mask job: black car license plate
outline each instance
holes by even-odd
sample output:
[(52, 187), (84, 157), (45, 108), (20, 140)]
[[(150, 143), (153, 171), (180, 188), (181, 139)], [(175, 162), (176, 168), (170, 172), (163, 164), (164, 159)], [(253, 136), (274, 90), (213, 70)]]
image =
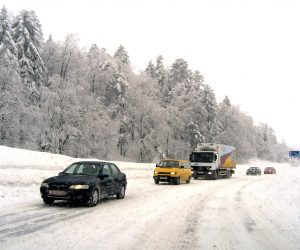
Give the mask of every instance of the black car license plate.
[(165, 177), (160, 177), (161, 180), (167, 180), (169, 178)]
[(64, 196), (68, 193), (66, 191), (58, 190), (49, 190), (49, 195), (58, 196)]

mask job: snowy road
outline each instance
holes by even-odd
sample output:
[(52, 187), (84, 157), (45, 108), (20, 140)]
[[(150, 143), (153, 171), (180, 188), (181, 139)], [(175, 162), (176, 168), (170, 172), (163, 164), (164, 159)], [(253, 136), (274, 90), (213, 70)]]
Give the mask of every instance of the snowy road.
[[(122, 200), (112, 199), (104, 200), (94, 208), (68, 204), (63, 202), (56, 203), (52, 206), (45, 206), (37, 194), (21, 201), (6, 203), (0, 210), (0, 249), (296, 249), (300, 250), (300, 203), (299, 186), (300, 168), (295, 168), (282, 166), (278, 171), (278, 175), (245, 176), (245, 170), (247, 166), (241, 166), (236, 174), (230, 179), (213, 181), (197, 180), (192, 180), (190, 184), (172, 185), (154, 185), (152, 178), (152, 169), (141, 170), (131, 169), (125, 170), (128, 177), (128, 188), (126, 198)], [(38, 185), (31, 185), (27, 192), (37, 192)], [(16, 191), (21, 187), (14, 187)]]

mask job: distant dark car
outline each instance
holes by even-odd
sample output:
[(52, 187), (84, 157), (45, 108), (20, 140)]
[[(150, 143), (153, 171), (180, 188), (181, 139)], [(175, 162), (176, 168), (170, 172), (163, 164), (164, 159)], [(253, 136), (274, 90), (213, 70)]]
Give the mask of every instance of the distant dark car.
[(247, 175), (261, 175), (261, 169), (258, 167), (250, 167), (246, 172)]
[(56, 200), (61, 200), (78, 201), (86, 203), (90, 207), (96, 206), (100, 199), (116, 195), (118, 199), (123, 199), (125, 196), (125, 192), (127, 184), (126, 175), (120, 171), (118, 167), (114, 164), (109, 162), (93, 161), (79, 161), (72, 164), (57, 176), (46, 179), (41, 185), (40, 190), (42, 198), (45, 204), (52, 204)]
[(268, 167), (264, 169), (264, 174), (276, 174), (276, 169), (273, 167)]

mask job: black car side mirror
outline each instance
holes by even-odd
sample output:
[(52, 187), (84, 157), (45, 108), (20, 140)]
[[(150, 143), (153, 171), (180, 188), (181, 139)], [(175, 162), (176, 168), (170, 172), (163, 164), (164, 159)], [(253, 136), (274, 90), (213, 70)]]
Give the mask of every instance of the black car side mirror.
[(102, 181), (105, 177), (106, 178), (110, 176), (107, 174), (99, 174), (99, 177)]
[(59, 175), (63, 175), (64, 173), (63, 172), (59, 172), (58, 176)]

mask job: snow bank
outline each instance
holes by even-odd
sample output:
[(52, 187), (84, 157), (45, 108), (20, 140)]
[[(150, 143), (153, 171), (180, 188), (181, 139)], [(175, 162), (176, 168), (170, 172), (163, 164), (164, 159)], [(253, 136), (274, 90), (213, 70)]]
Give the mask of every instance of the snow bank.
[(74, 159), (74, 158), (62, 155), (27, 150), (8, 147), (4, 146), (0, 146), (0, 169), (7, 168), (11, 168), (34, 169), (54, 169), (58, 170), (70, 164)]

